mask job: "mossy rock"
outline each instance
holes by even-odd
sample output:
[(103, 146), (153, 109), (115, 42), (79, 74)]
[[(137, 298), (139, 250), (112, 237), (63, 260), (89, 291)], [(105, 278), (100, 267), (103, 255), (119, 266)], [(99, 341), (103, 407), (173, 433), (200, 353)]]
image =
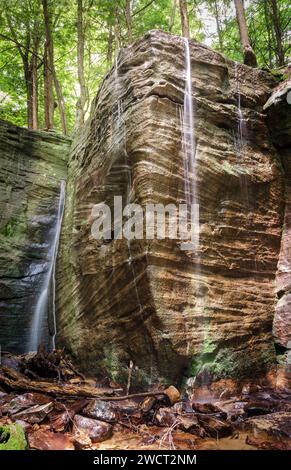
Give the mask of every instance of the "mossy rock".
[(23, 427), (18, 424), (14, 424), (10, 425), (0, 426), (0, 450), (24, 450), (28, 448), (28, 445)]

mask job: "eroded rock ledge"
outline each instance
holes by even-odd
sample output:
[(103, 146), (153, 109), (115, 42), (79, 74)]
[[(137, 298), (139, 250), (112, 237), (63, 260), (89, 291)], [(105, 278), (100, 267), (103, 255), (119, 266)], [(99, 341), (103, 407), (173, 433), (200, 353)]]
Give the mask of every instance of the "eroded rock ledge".
[[(284, 206), (284, 183), (279, 155), (272, 143), (263, 108), (275, 85), (273, 78), (266, 72), (235, 63), (195, 41), (191, 41), (192, 84), (195, 106), (201, 236), (199, 259), (181, 250), (177, 240), (132, 241), (129, 248), (125, 239), (103, 244), (91, 238), (91, 210), (94, 204), (105, 201), (112, 206), (113, 195), (122, 195), (124, 199), (144, 205), (148, 202), (175, 203), (184, 202), (183, 163), (181, 136), (181, 113), (183, 106), (185, 82), (185, 52), (183, 39), (154, 30), (119, 55), (116, 67), (106, 76), (92, 107), (91, 116), (83, 133), (76, 141), (70, 160), (69, 179), (69, 193), (58, 272), (58, 340), (60, 345), (65, 344), (85, 369), (95, 373), (109, 371), (114, 378), (126, 380), (128, 363), (133, 360), (135, 379), (142, 384), (165, 378), (174, 382), (185, 375), (195, 375), (207, 370), (216, 376), (237, 376), (260, 373), (275, 361), (272, 327), (276, 299), (275, 276), (280, 247), (280, 237)], [(238, 104), (239, 93), (243, 123), (243, 143), (241, 152), (237, 152)]]

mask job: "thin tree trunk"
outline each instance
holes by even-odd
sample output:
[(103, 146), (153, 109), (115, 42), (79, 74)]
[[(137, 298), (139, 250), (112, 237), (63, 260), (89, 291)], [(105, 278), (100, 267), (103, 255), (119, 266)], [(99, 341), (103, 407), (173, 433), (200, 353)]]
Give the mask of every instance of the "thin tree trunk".
[(278, 9), (277, 0), (271, 0), (272, 16), (271, 14), (275, 33), (276, 45), (277, 65), (282, 67), (285, 63), (285, 56), (282, 41), (282, 31), (280, 17)]
[(177, 5), (177, 0), (173, 0), (173, 3), (171, 16), (169, 24), (169, 32), (173, 32), (172, 31), (175, 21)]
[(66, 135), (68, 134), (67, 126), (66, 111), (66, 107), (63, 94), (62, 91), (61, 85), (58, 79), (57, 78), (55, 72), (53, 75), (54, 80), (54, 84), (56, 92), (58, 104), (59, 107), (61, 120), (62, 128), (63, 133)]
[(113, 61), (113, 49), (114, 37), (112, 25), (110, 25), (109, 28), (108, 40), (107, 53), (107, 57), (106, 57), (108, 65), (111, 65)]
[(67, 132), (67, 127), (66, 116), (65, 103), (60, 83), (58, 81), (54, 65), (54, 55), (53, 42), (51, 30), (51, 22), (50, 15), (48, 7), (48, 3), (47, 0), (42, 0), (44, 18), (45, 26), (46, 44), (47, 56), (47, 62), (48, 60), (47, 66), (49, 70), (49, 74), (52, 74), (52, 76), (56, 92), (60, 114), (63, 132), (66, 136)]
[(84, 123), (85, 119), (85, 110), (88, 96), (85, 79), (84, 68), (84, 62), (85, 40), (84, 32), (83, 13), (83, 0), (77, 0), (77, 33), (78, 37), (77, 48), (78, 77), (80, 89), (80, 96), (77, 102), (77, 107), (76, 126), (77, 128), (81, 127)]
[(244, 58), (244, 63), (249, 66), (256, 67), (257, 63), (256, 56), (251, 46), (249, 36), (248, 29), (246, 21), (244, 8), (242, 0), (234, 0), (235, 4), (237, 20), (238, 22), (241, 40), (242, 47)]
[(119, 9), (117, 5), (114, 12), (115, 16), (114, 30), (115, 44), (115, 49), (118, 51), (120, 48), (122, 44), (120, 43), (122, 42), (121, 37), (121, 35), (120, 20)]
[(31, 64), (31, 91), (32, 97), (31, 95), (32, 105), (32, 121), (31, 123), (33, 131), (38, 129), (38, 58), (37, 60), (40, 40), (39, 31), (39, 23), (37, 18), (34, 23), (33, 51), (30, 62)]
[(126, 0), (125, 13), (126, 22), (127, 26), (127, 30), (128, 44), (130, 44), (133, 42), (132, 23), (131, 3), (131, 0)]
[(53, 84), (53, 80), (52, 73), (50, 65), (48, 50), (48, 45), (46, 40), (44, 48), (44, 79), (44, 106), (45, 122), (45, 126), (47, 130), (53, 129), (54, 125), (54, 103)]
[(35, 130), (39, 129), (38, 128), (38, 86), (37, 63), (37, 58), (32, 55), (30, 63), (27, 68), (26, 78), (27, 84), (27, 104), (28, 124), (28, 128)]
[(32, 57), (32, 127), (33, 131), (38, 129), (38, 66), (36, 57)]
[(271, 38), (272, 29), (270, 23), (270, 17), (268, 7), (268, 5), (266, 1), (264, 3), (264, 14), (266, 27), (268, 39), (268, 52), (269, 62), (269, 66), (272, 70), (273, 66), (272, 47), (272, 36)]
[(219, 11), (218, 7), (217, 0), (214, 0), (214, 9), (216, 22), (218, 38), (219, 40), (219, 46), (221, 51), (223, 51), (223, 42), (221, 26), (220, 22)]
[(189, 24), (189, 20), (187, 6), (187, 1), (185, 0), (179, 0), (180, 10), (181, 19), (182, 33), (183, 36), (189, 39), (190, 37)]
[(33, 129), (32, 104), (32, 72), (31, 67), (28, 61), (26, 62), (28, 63), (24, 64), (24, 68), (25, 72), (24, 72), (26, 88), (27, 100), (27, 124), (29, 129)]

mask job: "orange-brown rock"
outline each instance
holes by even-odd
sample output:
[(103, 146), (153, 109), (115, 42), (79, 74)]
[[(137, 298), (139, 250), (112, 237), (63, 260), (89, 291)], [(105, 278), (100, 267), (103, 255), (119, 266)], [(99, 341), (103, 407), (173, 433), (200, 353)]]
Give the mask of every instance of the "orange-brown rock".
[[(75, 142), (70, 161), (67, 203), (57, 277), (57, 303), (58, 343), (68, 348), (79, 361), (83, 368), (96, 373), (108, 370), (114, 379), (127, 381), (129, 363), (133, 360), (132, 383), (150, 384), (160, 378), (176, 383), (184, 375), (198, 375), (207, 370), (213, 377), (252, 376), (263, 371), (275, 361), (272, 327), (276, 297), (274, 285), (279, 252), (283, 210), (284, 185), (279, 155), (272, 143), (263, 108), (274, 86), (274, 79), (266, 72), (235, 63), (195, 41), (190, 41), (193, 98), (195, 110), (197, 181), (200, 212), (200, 243), (198, 255), (180, 249), (180, 240), (114, 240), (110, 242), (96, 241), (91, 234), (91, 210), (94, 205), (104, 201), (112, 208), (114, 196), (122, 195), (123, 200), (138, 203), (144, 207), (148, 203), (185, 203), (181, 113), (183, 109), (185, 82), (185, 44), (183, 39), (154, 30), (119, 54), (116, 67), (107, 74), (95, 100), (85, 129)], [(242, 136), (237, 130), (242, 123)]]
[(285, 202), (284, 217), (281, 246), (276, 281), (276, 288), (278, 300), (275, 313), (273, 327), (276, 343), (282, 348), (286, 349), (290, 341), (289, 348), (291, 350), (291, 79), (289, 78), (277, 87), (268, 101), (265, 106), (268, 113), (268, 119), (270, 130), (274, 144), (280, 154), (282, 164), (285, 183)]

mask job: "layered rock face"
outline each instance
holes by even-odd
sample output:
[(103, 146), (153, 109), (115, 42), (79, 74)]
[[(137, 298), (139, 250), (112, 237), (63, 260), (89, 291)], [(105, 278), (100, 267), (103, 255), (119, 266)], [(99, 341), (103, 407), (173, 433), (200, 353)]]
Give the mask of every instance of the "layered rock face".
[(103, 201), (113, 208), (113, 196), (122, 196), (124, 204), (129, 201), (144, 206), (148, 203), (177, 204), (185, 202), (184, 152), (182, 143), (185, 79), (185, 41), (181, 38), (154, 31), (132, 46), (120, 53), (116, 65), (105, 78), (92, 107), (91, 116), (83, 133), (76, 140), (70, 163), (67, 204), (58, 271), (58, 344), (65, 345), (77, 357), (83, 368), (95, 373), (108, 370), (114, 378), (126, 380), (130, 360), (134, 365), (133, 377), (139, 383), (150, 383), (162, 378), (176, 382), (184, 375), (196, 375), (205, 371), (211, 372), (215, 377), (253, 375), (262, 371), (275, 361), (272, 327), (276, 298), (275, 275), (280, 247), (280, 235), (284, 204), (284, 185), (279, 157), (271, 142), (263, 107), (275, 85), (272, 77), (266, 73), (228, 60), (221, 55), (194, 41), (190, 41), (197, 171), (195, 175), (200, 209), (200, 236), (199, 253), (181, 250), (180, 239), (127, 240), (97, 241), (92, 237), (92, 207)]
[(283, 348), (287, 348), (289, 343), (289, 349), (291, 349), (291, 78), (278, 86), (268, 101), (265, 107), (268, 113), (268, 121), (273, 141), (280, 155), (282, 163), (285, 183), (285, 203), (284, 220), (282, 232), (282, 238), (276, 283), (276, 289), (278, 300), (275, 313), (274, 322), (274, 336), (277, 344)]
[(21, 353), (27, 350), (27, 343), (34, 310), (48, 265), (48, 246), (56, 217), (61, 179), (66, 178), (67, 168), (67, 158), (69, 150), (70, 141), (53, 133), (39, 132), (32, 132), (0, 120), (0, 303), (0, 342), (2, 349)]

